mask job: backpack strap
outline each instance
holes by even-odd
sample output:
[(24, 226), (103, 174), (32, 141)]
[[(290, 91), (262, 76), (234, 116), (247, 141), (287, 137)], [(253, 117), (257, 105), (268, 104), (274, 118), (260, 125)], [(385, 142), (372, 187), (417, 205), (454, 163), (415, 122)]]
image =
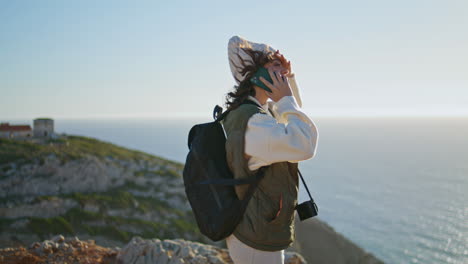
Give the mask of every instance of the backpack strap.
[(200, 184), (206, 184), (225, 185), (235, 185), (250, 184), (255, 182), (263, 177), (258, 171), (255, 176), (247, 178), (239, 179), (229, 179), (225, 178), (209, 179), (199, 182), (197, 183)]
[[(213, 117), (216, 122), (218, 122), (224, 119), (226, 116), (231, 110), (228, 110), (224, 112), (222, 107), (218, 105), (217, 104), (214, 108), (213, 113)], [(240, 104), (250, 104), (260, 107), (262, 107), (253, 101), (248, 99), (247, 99)]]
[(246, 206), (247, 208), (248, 203), (257, 187), (260, 181), (264, 176), (265, 174), (265, 170), (270, 166), (262, 166), (258, 171), (256, 175), (257, 180), (252, 183), (249, 187), (241, 202), (241, 206), (242, 210), (245, 210)]
[[(247, 99), (243, 102), (246, 104), (252, 104), (262, 108), (262, 107), (253, 101), (248, 99)], [(270, 111), (271, 116), (275, 117), (274, 113), (272, 112), (271, 108), (268, 108), (269, 113)]]

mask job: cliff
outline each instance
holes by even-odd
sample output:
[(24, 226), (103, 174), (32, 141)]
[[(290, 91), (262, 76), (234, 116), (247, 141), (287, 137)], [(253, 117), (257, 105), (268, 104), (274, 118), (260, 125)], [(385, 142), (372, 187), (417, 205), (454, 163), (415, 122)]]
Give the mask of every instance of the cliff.
[[(94, 241), (102, 247), (119, 248), (127, 248), (131, 245), (149, 243), (155, 246), (160, 241), (192, 241), (221, 249), (226, 247), (224, 241), (214, 242), (200, 234), (185, 194), (182, 178), (183, 164), (175, 162), (139, 151), (127, 149), (113, 144), (86, 137), (62, 135), (60, 138), (41, 142), (16, 141), (7, 139), (0, 139), (0, 248), (8, 248), (24, 249), (39, 241), (44, 241), (60, 234)], [(310, 263), (380, 263), (379, 261), (336, 232), (330, 227), (316, 218), (297, 224), (297, 241), (288, 251), (302, 252)], [(317, 258), (317, 254), (325, 257)], [(328, 260), (344, 260), (338, 262)]]

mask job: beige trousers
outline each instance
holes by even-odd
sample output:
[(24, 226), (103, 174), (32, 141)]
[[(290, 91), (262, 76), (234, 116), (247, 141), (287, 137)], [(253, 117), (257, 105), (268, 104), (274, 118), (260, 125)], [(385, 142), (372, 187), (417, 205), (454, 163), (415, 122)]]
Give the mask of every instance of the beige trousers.
[(244, 244), (240, 241), (232, 234), (226, 238), (226, 243), (228, 248), (229, 254), (234, 263), (235, 264), (284, 264), (284, 250), (271, 252), (272, 251), (264, 251), (256, 249)]

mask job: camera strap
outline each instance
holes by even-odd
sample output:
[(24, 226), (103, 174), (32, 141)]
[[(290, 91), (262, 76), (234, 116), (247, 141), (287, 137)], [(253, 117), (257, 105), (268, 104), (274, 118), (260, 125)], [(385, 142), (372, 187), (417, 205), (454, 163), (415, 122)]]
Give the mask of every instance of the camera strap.
[(314, 203), (314, 201), (306, 184), (304, 179), (303, 178), (302, 174), (298, 168), (298, 172), (302, 181), (303, 184), (312, 202)]

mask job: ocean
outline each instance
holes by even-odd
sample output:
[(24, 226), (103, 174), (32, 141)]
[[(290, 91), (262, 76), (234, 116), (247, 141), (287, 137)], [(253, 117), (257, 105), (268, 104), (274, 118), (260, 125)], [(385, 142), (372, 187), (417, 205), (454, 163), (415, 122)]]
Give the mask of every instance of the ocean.
[[(326, 222), (349, 239), (387, 263), (468, 263), (468, 118), (409, 118), (312, 118), (320, 131), (316, 157), (300, 163), (299, 167), (319, 208), (318, 218)], [(184, 163), (187, 152), (187, 133), (195, 123), (212, 121), (208, 118), (196, 120), (183, 119), (175, 120), (140, 119), (74, 120), (55, 119), (55, 132), (88, 136)], [(32, 120), (1, 120), (16, 124), (32, 124)], [(305, 189), (300, 185), (299, 202), (307, 200)]]

